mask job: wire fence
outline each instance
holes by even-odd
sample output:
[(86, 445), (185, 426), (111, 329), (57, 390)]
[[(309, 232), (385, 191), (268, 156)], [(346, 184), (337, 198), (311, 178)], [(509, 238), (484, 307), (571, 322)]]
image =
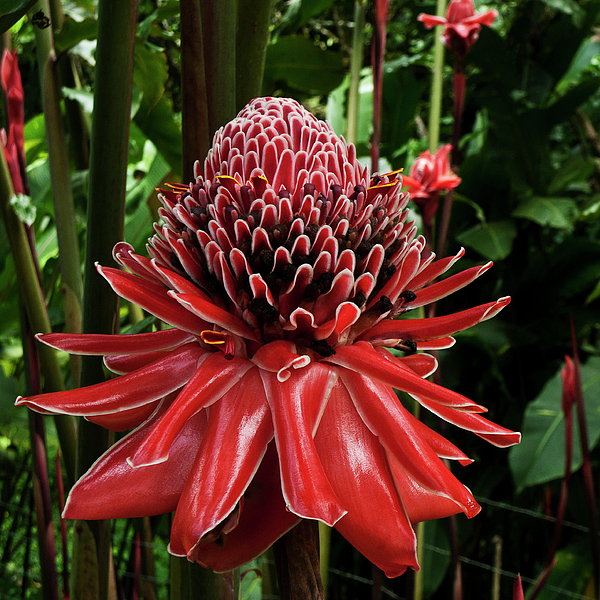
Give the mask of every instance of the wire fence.
[[(23, 504), (16, 504), (0, 500), (0, 508), (4, 514), (3, 525), (0, 529), (0, 541), (5, 548), (9, 539), (11, 547), (29, 546), (30, 552), (37, 553), (37, 538), (33, 534), (25, 535), (8, 527), (9, 517), (18, 513), (29, 518), (34, 516), (32, 510)], [(18, 562), (12, 557), (9, 561), (0, 562), (0, 581), (8, 583), (7, 578), (12, 579), (18, 588), (19, 583), (28, 580), (37, 589), (41, 584), (39, 565), (36, 560), (25, 569), (19, 566)], [(461, 555), (457, 558), (462, 564), (494, 574), (505, 580), (503, 584), (512, 589), (512, 583), (520, 573)], [(550, 524), (556, 523), (556, 518), (539, 512), (486, 498), (478, 497), (477, 502), (506, 511), (515, 513)], [(373, 579), (350, 572), (331, 567), (329, 574), (347, 581), (355, 582), (373, 587)], [(590, 597), (569, 589), (546, 583), (545, 589), (556, 593), (556, 598), (568, 598), (585, 600)], [(114, 533), (112, 537), (113, 543), (130, 553), (136, 543), (134, 538)], [(149, 582), (162, 589), (167, 590), (169, 585), (169, 577), (153, 576), (141, 573), (140, 578), (142, 582)], [(166, 552), (166, 544), (142, 541), (138, 542), (142, 548), (149, 548), (158, 553)], [(589, 534), (590, 529), (585, 525), (563, 520), (563, 527)], [(451, 555), (450, 550), (431, 544), (425, 543), (423, 548), (447, 557)], [(382, 585), (381, 590), (382, 597), (394, 600), (405, 600), (402, 596)], [(0, 600), (24, 600), (24, 595), (16, 596), (0, 591)], [(537, 573), (533, 576), (521, 573), (521, 578), (524, 583), (535, 584)], [(118, 576), (125, 579), (132, 579), (135, 575), (131, 571), (120, 569)], [(277, 600), (278, 595), (265, 594), (260, 597), (264, 600)], [(265, 568), (268, 563), (268, 559), (260, 559), (259, 567)], [(36, 598), (35, 594), (26, 597)]]

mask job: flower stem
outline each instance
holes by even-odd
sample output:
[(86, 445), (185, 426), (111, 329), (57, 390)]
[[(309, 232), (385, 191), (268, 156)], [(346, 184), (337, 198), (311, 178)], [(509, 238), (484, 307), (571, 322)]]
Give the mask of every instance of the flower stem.
[(196, 160), (202, 161), (206, 155), (210, 146), (210, 135), (208, 115), (208, 101), (206, 85), (201, 8), (201, 0), (181, 0), (180, 7), (181, 30), (182, 98), (183, 181), (193, 181), (193, 165)]
[(358, 123), (359, 103), (359, 94), (360, 74), (363, 62), (364, 32), (366, 20), (366, 12), (367, 4), (366, 0), (356, 0), (354, 8), (354, 25), (352, 41), (352, 49), (350, 59), (350, 81), (348, 95), (347, 126), (346, 138), (349, 143), (356, 144)]
[[(66, 140), (60, 105), (61, 99), (57, 68), (57, 59), (54, 51), (52, 27), (43, 28), (34, 27), (37, 46), (37, 56), (40, 74), (46, 133), (59, 252), (65, 315), (68, 330), (72, 332), (80, 332), (82, 319), (82, 284), (79, 249)], [(32, 13), (42, 10), (45, 14), (50, 15), (49, 0), (41, 0), (32, 8)], [(73, 378), (76, 383), (79, 377), (79, 359), (72, 363)]]
[(281, 600), (324, 600), (324, 592), (320, 574), (319, 557), (319, 536), (318, 521), (304, 519), (297, 525), (278, 540), (273, 546), (279, 586), (279, 592)]
[[(442, 81), (444, 61), (444, 46), (440, 38), (443, 30), (442, 26), (435, 27), (434, 56), (434, 62), (432, 72), (432, 82), (430, 104), (428, 136), (429, 140), (429, 149), (432, 154), (437, 150), (439, 144), (440, 122), (442, 99)], [(438, 0), (436, 10), (437, 15), (442, 16), (445, 14), (446, 0)]]
[(235, 80), (236, 90), (236, 111), (240, 110), (252, 99), (261, 96), (262, 84), (265, 64), (267, 44), (269, 36), (269, 24), (274, 0), (237, 0), (237, 31), (236, 48), (244, 51), (237, 51), (235, 56), (236, 64)]
[[(14, 193), (3, 151), (0, 153), (0, 210), (14, 261), (21, 295), (32, 331), (43, 333), (51, 333), (51, 327), (32, 251), (24, 223), (16, 215), (10, 203)], [(54, 419), (67, 471), (68, 478), (71, 483), (75, 480), (76, 435), (74, 419), (70, 416), (57, 414)], [(42, 372), (44, 376), (46, 391), (59, 391), (64, 389), (64, 382), (55, 351), (47, 346), (38, 343), (38, 355)]]

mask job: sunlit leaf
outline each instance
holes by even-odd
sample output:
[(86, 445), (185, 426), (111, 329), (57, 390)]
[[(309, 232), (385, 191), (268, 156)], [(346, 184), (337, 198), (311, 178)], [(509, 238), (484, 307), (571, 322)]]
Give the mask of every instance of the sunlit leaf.
[(92, 18), (87, 18), (81, 21), (77, 21), (72, 18), (66, 18), (60, 31), (55, 35), (54, 40), (56, 49), (61, 52), (68, 50), (79, 43), (84, 40), (92, 40), (97, 38), (98, 30), (98, 23), (96, 19)]
[(548, 226), (558, 229), (572, 230), (573, 226), (573, 222), (577, 215), (577, 207), (574, 201), (570, 198), (558, 197), (546, 197), (534, 196), (520, 204), (513, 212), (511, 216), (529, 219), (543, 226)]
[[(562, 384), (560, 370), (548, 381), (537, 398), (528, 404), (524, 414), (521, 444), (510, 449), (509, 462), (517, 490), (521, 491), (526, 487), (546, 482), (563, 477), (565, 466), (565, 442), (564, 419), (562, 408)], [(590, 449), (594, 447), (600, 438), (600, 357), (592, 357), (581, 368), (581, 376), (584, 393), (584, 399)], [(572, 472), (581, 467), (582, 460), (576, 416), (574, 422)]]

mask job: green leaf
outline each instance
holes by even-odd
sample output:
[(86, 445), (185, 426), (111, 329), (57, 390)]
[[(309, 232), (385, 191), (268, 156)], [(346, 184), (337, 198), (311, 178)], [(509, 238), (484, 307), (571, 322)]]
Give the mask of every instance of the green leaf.
[(343, 56), (341, 52), (320, 49), (311, 39), (300, 36), (287, 36), (279, 38), (275, 43), (268, 45), (265, 68), (265, 86), (267, 90), (275, 90), (278, 84), (283, 83), (297, 90), (314, 94), (328, 94), (342, 83), (344, 74)]
[(61, 30), (54, 36), (55, 48), (60, 52), (64, 52), (70, 49), (82, 41), (87, 40), (92, 40), (97, 38), (98, 30), (98, 23), (96, 19), (91, 18), (87, 18), (81, 21), (77, 21), (72, 18), (67, 17), (64, 22)]
[[(546, 384), (537, 398), (528, 404), (525, 411), (522, 428), (522, 440), (520, 445), (512, 447), (509, 454), (509, 464), (518, 492), (529, 486), (543, 483), (563, 477), (565, 465), (565, 442), (564, 419), (562, 408), (562, 382), (559, 370)], [(595, 446), (600, 438), (600, 357), (592, 357), (581, 368), (581, 373), (590, 450)], [(579, 469), (582, 463), (580, 444), (576, 418), (574, 418), (572, 471)]]
[(574, 221), (578, 212), (576, 204), (572, 199), (561, 197), (546, 197), (534, 196), (520, 204), (513, 212), (511, 216), (529, 219), (543, 226), (549, 226), (557, 229), (572, 230)]
[(151, 111), (157, 105), (163, 94), (168, 76), (168, 70), (166, 56), (164, 52), (158, 52), (151, 49), (148, 46), (141, 38), (136, 38), (135, 45), (133, 80), (142, 92), (145, 101)]
[(0, 0), (0, 34), (1, 34), (7, 31), (24, 16), (31, 7), (35, 4), (36, 0)]
[(35, 222), (36, 214), (36, 207), (33, 205), (31, 197), (23, 194), (16, 194), (11, 197), (10, 203), (20, 220), (30, 226)]
[(585, 16), (585, 11), (579, 6), (575, 0), (544, 0), (544, 3), (551, 8), (571, 16), (574, 25), (578, 27), (581, 25)]
[(600, 54), (600, 42), (592, 38), (584, 40), (577, 51), (567, 71), (557, 85), (556, 91), (560, 94), (567, 88), (569, 84), (575, 81), (587, 67), (591, 65), (593, 60)]
[(432, 596), (437, 590), (441, 584), (446, 574), (450, 561), (450, 550), (446, 523), (439, 519), (424, 522), (424, 545), (423, 558), (421, 566), (424, 572), (424, 595), (428, 598)]
[(490, 260), (501, 260), (507, 257), (511, 253), (513, 241), (517, 234), (517, 230), (513, 221), (507, 220), (480, 224), (472, 228), (457, 236), (458, 241), (462, 244), (476, 251), (484, 257)]

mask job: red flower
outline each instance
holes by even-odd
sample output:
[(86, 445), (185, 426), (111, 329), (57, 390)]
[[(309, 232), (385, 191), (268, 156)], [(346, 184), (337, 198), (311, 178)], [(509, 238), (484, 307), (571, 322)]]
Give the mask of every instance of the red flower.
[(413, 164), (410, 170), (410, 176), (403, 176), (403, 186), (407, 186), (412, 200), (421, 208), (424, 224), (430, 227), (438, 207), (441, 191), (448, 191), (458, 186), (462, 180), (450, 169), (448, 157), (452, 147), (450, 143), (438, 149), (433, 156), (429, 151), (422, 152), (419, 157)]
[(4, 49), (0, 71), (1, 84), (6, 96), (8, 131), (8, 137), (3, 129), (0, 133), (3, 149), (8, 166), (15, 193), (24, 194), (23, 174), (25, 167), (24, 138), (24, 93), (17, 58), (17, 50), (11, 53)]
[(418, 19), (429, 29), (439, 25), (444, 25), (441, 41), (459, 57), (464, 58), (477, 39), (482, 25), (491, 26), (498, 15), (497, 11), (493, 10), (479, 14), (475, 14), (473, 0), (452, 0), (447, 9), (446, 18), (424, 14), (419, 14)]
[[(441, 417), (501, 447), (518, 442), (520, 436), (482, 418), (483, 406), (425, 379), (437, 367), (434, 357), (417, 351), (450, 347), (452, 334), (493, 316), (509, 303), (508, 297), (449, 316), (428, 319), (399, 319), (408, 310), (434, 301), (470, 283), (492, 265), (478, 266), (431, 284), (464, 254), (437, 261), (420, 256), (426, 242), (405, 219), (407, 199), (394, 175), (380, 177), (373, 185), (353, 149), (292, 99), (255, 99), (233, 121), (218, 131), (202, 171), (196, 164), (196, 182), (162, 194), (162, 221), (149, 245), (150, 259), (136, 255), (127, 243), (118, 243), (113, 254), (130, 272), (97, 267), (117, 293), (173, 327), (152, 333), (119, 336), (54, 334), (39, 337), (46, 344), (73, 353), (104, 355), (107, 367), (123, 376), (88, 388), (18, 399), (17, 404), (45, 412), (81, 415), (112, 430), (135, 429), (104, 454), (72, 489), (64, 512), (68, 518), (89, 519), (143, 516), (175, 511), (169, 551), (221, 571), (235, 568), (261, 553), (302, 518), (317, 519), (336, 527), (355, 547), (392, 577), (417, 567), (413, 523), (463, 511), (469, 518), (481, 510), (472, 495), (444, 465), (442, 458), (471, 462), (456, 447), (412, 416), (393, 391), (404, 390)], [(400, 358), (385, 348), (396, 347), (408, 353)]]

